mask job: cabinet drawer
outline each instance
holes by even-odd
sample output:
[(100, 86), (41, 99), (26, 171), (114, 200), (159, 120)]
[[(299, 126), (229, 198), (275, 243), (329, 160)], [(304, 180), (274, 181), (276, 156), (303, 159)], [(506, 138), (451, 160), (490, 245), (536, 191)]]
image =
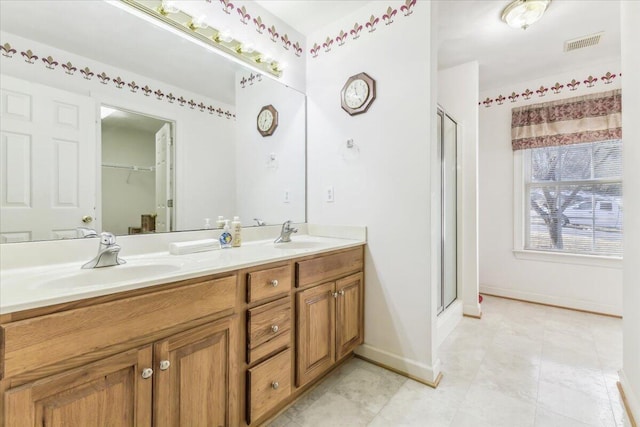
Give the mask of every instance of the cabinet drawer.
[(219, 312), (228, 311), (231, 315), (236, 299), (237, 276), (230, 276), (166, 290), (153, 292), (142, 295), (96, 305), (33, 318), (2, 325), (0, 331), (4, 338), (4, 378), (8, 377), (88, 353), (98, 351), (120, 343), (130, 342), (150, 334)]
[(248, 273), (247, 288), (247, 302), (251, 303), (257, 301), (286, 293), (291, 289), (292, 278), (290, 265), (273, 268)]
[(274, 408), (291, 394), (292, 383), (291, 366), (291, 350), (289, 349), (248, 370), (247, 373), (247, 388), (248, 392), (247, 401), (247, 422), (251, 423), (263, 416), (270, 410)]
[(247, 335), (247, 345), (249, 354), (248, 361), (250, 363), (282, 347), (288, 346), (290, 341), (291, 321), (291, 306), (289, 298), (284, 298), (279, 300), (248, 310)]
[(296, 277), (297, 279), (296, 286), (300, 287), (317, 282), (329, 280), (338, 277), (347, 273), (356, 271), (362, 269), (363, 265), (363, 249), (360, 247), (347, 251), (302, 261), (296, 263)]

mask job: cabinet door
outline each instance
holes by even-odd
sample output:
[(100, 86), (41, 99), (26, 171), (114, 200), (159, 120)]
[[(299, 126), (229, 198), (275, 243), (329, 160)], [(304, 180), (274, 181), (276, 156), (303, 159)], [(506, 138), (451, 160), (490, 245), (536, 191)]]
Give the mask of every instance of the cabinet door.
[(329, 282), (301, 292), (296, 294), (297, 310), (297, 365), (296, 386), (302, 386), (318, 376), (332, 366), (335, 361), (335, 282)]
[(229, 426), (237, 424), (235, 405), (237, 400), (235, 385), (238, 381), (237, 377), (236, 360), (238, 356), (235, 352), (236, 346), (233, 340), (238, 335), (234, 332), (237, 317), (234, 317), (211, 323), (177, 334), (155, 344), (154, 353), (154, 368), (156, 372), (154, 386), (154, 426), (177, 426), (204, 427)]
[(339, 359), (350, 352), (363, 342), (363, 337), (364, 333), (363, 329), (363, 274), (359, 273), (347, 277), (336, 282), (336, 288), (338, 295), (336, 302), (336, 335), (337, 357)]
[(75, 426), (90, 427), (113, 426), (151, 426), (151, 415), (152, 377), (142, 379), (142, 369), (150, 368), (152, 363), (152, 346), (139, 349), (134, 349), (82, 367), (48, 377), (7, 391), (5, 395), (5, 421), (7, 426), (24, 427), (44, 426), (51, 427)]

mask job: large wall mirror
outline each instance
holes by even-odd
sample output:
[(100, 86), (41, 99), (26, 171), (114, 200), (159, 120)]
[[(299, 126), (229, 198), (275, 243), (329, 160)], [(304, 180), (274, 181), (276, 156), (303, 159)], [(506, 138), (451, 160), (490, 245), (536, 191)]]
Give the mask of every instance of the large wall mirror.
[[(305, 221), (306, 103), (304, 94), (103, 1), (38, 1), (4, 0), (0, 2), (1, 143), (0, 152), (0, 243), (82, 237), (82, 227), (124, 234), (203, 229), (219, 216), (230, 218), (239, 214), (245, 226), (257, 224), (254, 217), (268, 224)], [(278, 126), (270, 136), (262, 136), (256, 125), (257, 115), (266, 104), (278, 110)]]

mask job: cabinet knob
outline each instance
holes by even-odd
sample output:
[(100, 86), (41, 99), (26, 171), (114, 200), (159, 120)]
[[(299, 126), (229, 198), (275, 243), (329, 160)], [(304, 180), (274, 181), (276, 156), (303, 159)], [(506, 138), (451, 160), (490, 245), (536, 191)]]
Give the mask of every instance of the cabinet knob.
[(271, 330), (273, 333), (277, 333), (279, 329), (280, 328), (276, 325), (272, 325), (271, 328)]
[(344, 290), (341, 290), (337, 293), (341, 296), (344, 296), (345, 295), (345, 291)]
[(278, 285), (279, 284), (277, 279), (274, 279), (270, 281), (271, 286), (273, 287), (277, 287)]
[(143, 370), (141, 375), (143, 379), (147, 379), (151, 377), (153, 374), (153, 369), (149, 368), (147, 368)]
[(277, 381), (273, 381), (271, 384), (272, 389), (277, 390), (279, 387), (279, 383)]
[(334, 297), (335, 298), (337, 298), (338, 294), (337, 292), (329, 291), (330, 295)]
[(168, 369), (169, 368), (171, 364), (169, 360), (163, 360), (159, 362), (160, 370), (164, 371)]

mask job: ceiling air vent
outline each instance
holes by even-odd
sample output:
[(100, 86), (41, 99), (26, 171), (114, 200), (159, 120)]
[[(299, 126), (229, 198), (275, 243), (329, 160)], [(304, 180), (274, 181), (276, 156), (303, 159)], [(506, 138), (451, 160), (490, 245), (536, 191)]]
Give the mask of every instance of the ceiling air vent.
[(596, 34), (589, 35), (566, 41), (564, 45), (564, 51), (567, 52), (595, 45), (599, 43), (602, 36), (605, 32), (595, 33)]

